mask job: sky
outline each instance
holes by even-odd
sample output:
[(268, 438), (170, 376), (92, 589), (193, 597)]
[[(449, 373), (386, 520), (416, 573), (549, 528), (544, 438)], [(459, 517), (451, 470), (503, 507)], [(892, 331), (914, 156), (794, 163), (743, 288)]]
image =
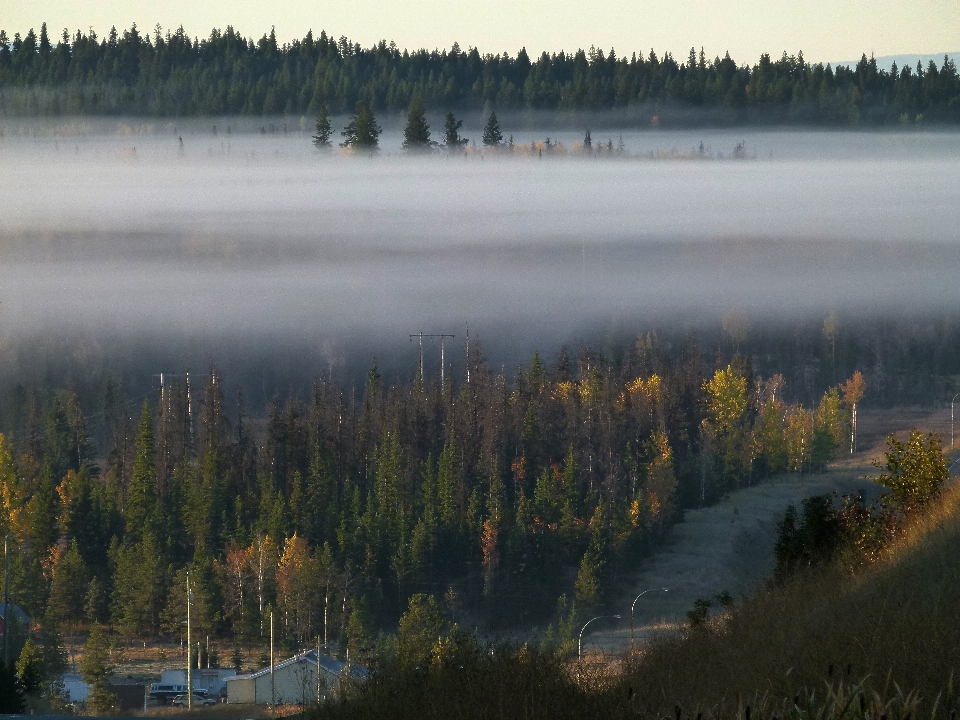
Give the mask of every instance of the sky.
[(663, 0), (596, 0), (586, 3), (563, 0), (487, 0), (475, 3), (457, 3), (446, 0), (289, 0), (273, 4), (257, 0), (165, 0), (161, 3), (139, 0), (0, 0), (0, 23), (10, 35), (47, 23), (54, 38), (66, 27), (72, 32), (92, 27), (102, 36), (112, 25), (122, 30), (135, 22), (142, 29), (151, 29), (158, 23), (165, 29), (182, 25), (192, 36), (207, 36), (212, 28), (231, 25), (245, 35), (259, 37), (274, 25), (281, 42), (303, 37), (308, 30), (346, 37), (366, 47), (382, 39), (395, 41), (400, 48), (449, 48), (456, 40), (461, 47), (476, 46), (483, 53), (516, 52), (522, 46), (532, 53), (566, 51), (589, 47), (616, 48), (618, 55), (669, 51), (683, 59), (693, 45), (713, 58), (728, 51), (737, 62), (753, 64), (761, 53), (803, 52), (809, 62), (833, 62), (872, 54), (879, 56), (912, 53), (951, 53), (960, 49), (960, 1), (951, 0), (822, 0), (814, 3), (795, 0), (737, 0), (731, 3), (691, 0), (680, 3)]

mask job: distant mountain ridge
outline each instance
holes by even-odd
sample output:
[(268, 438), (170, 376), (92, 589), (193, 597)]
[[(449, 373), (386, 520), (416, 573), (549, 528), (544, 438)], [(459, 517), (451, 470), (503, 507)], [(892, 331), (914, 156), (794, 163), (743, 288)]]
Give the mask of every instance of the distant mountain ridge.
[[(898, 68), (902, 68), (906, 65), (915, 70), (918, 61), (926, 68), (930, 60), (934, 61), (938, 68), (942, 66), (945, 54), (956, 63), (960, 57), (960, 51), (935, 53), (891, 55), (876, 57), (877, 67), (888, 72), (895, 61)], [(855, 68), (860, 59), (848, 61), (840, 61), (831, 63), (834, 69), (840, 66)]]

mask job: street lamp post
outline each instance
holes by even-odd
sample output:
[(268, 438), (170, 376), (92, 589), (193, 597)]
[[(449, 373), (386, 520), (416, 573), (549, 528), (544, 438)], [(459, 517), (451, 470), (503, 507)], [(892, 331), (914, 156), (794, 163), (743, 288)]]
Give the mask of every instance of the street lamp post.
[(633, 648), (634, 638), (634, 610), (636, 602), (645, 594), (652, 591), (658, 591), (668, 592), (669, 588), (651, 588), (642, 592), (636, 597), (631, 605), (630, 612), (630, 647)]
[(578, 660), (582, 660), (582, 637), (587, 626), (596, 620), (606, 618), (621, 619), (621, 615), (617, 614), (618, 615), (601, 616), (597, 616), (587, 621), (581, 629), (578, 640)]

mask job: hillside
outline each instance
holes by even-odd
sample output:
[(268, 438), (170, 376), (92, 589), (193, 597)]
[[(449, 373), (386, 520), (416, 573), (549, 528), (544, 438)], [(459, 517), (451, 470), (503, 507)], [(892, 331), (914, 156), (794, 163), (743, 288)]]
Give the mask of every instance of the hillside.
[(618, 653), (629, 645), (628, 610), (637, 594), (650, 588), (668, 587), (669, 593), (651, 592), (635, 604), (636, 638), (651, 638), (674, 629), (687, 620), (686, 613), (698, 598), (711, 599), (716, 610), (715, 596), (726, 590), (735, 600), (754, 593), (773, 572), (777, 525), (788, 505), (798, 506), (805, 497), (835, 493), (842, 495), (861, 491), (868, 500), (878, 497), (881, 489), (871, 480), (878, 472), (873, 463), (883, 457), (886, 436), (892, 433), (902, 437), (910, 426), (939, 433), (947, 446), (950, 435), (950, 409), (930, 411), (913, 408), (897, 408), (893, 410), (869, 410), (861, 413), (858, 444), (861, 449), (853, 456), (841, 453), (824, 474), (784, 474), (729, 494), (716, 504), (686, 512), (684, 521), (672, 527), (664, 546), (639, 567), (632, 585), (609, 611), (622, 613), (624, 619), (618, 624), (594, 627), (584, 641), (584, 651)]
[(620, 681), (636, 690), (636, 707), (663, 713), (677, 705), (690, 709), (723, 706), (735, 710), (738, 702), (749, 704), (762, 696), (779, 701), (801, 691), (819, 690), (840, 679), (891, 695), (895, 684), (905, 693), (915, 692), (923, 715), (931, 712), (938, 697), (941, 710), (953, 700), (945, 695), (960, 665), (960, 560), (955, 550), (960, 544), (960, 487), (954, 482), (929, 514), (910, 528), (906, 538), (882, 560), (855, 575), (842, 566), (801, 577), (777, 589), (764, 592), (748, 600), (725, 617), (716, 620), (706, 629), (663, 638), (652, 643)]

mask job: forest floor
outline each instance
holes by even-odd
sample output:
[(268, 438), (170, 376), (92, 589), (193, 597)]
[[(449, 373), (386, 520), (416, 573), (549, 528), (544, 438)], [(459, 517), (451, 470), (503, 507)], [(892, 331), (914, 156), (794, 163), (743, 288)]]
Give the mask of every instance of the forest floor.
[(651, 588), (669, 588), (668, 592), (656, 591), (646, 593), (635, 605), (635, 636), (638, 641), (676, 629), (698, 598), (713, 601), (713, 610), (720, 609), (716, 596), (726, 591), (735, 600), (756, 590), (771, 574), (775, 566), (774, 551), (778, 523), (788, 505), (798, 506), (803, 499), (814, 495), (862, 491), (868, 501), (879, 496), (880, 488), (871, 480), (880, 472), (872, 463), (883, 458), (886, 437), (893, 432), (902, 439), (913, 428), (940, 433), (946, 450), (950, 442), (950, 408), (933, 411), (911, 408), (859, 411), (858, 453), (843, 455), (822, 474), (785, 474), (731, 493), (713, 506), (686, 511), (684, 521), (671, 528), (665, 545), (637, 568), (630, 593), (625, 593), (611, 612), (621, 614), (622, 620), (597, 621), (583, 641), (584, 653), (594, 655), (616, 654), (629, 647), (629, 607), (638, 593)]

